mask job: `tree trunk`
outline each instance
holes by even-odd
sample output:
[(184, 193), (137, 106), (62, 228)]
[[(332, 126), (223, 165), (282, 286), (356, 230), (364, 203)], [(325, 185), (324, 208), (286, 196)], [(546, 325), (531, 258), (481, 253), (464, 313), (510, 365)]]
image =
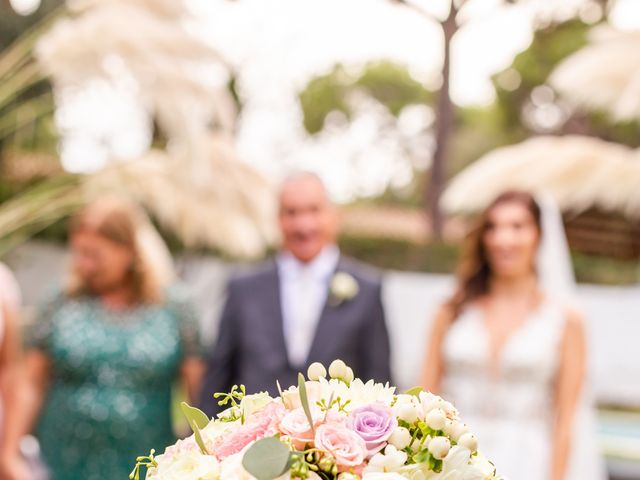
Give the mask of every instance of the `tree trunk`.
[(442, 85), (438, 94), (435, 131), (436, 145), (432, 160), (428, 185), (425, 191), (425, 199), (426, 209), (430, 213), (433, 235), (438, 239), (442, 238), (444, 219), (439, 204), (446, 180), (446, 162), (450, 138), (453, 128), (454, 114), (450, 91), (451, 49), (451, 41), (458, 29), (456, 21), (457, 9), (452, 0), (451, 9), (446, 20), (441, 23), (444, 39), (444, 59), (442, 69)]

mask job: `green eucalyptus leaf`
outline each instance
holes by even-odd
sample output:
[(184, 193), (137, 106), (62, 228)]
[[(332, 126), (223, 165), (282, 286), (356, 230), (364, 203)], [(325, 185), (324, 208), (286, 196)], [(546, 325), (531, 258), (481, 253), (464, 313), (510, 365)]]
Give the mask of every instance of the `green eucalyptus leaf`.
[(282, 443), (277, 438), (271, 437), (256, 441), (244, 454), (242, 462), (244, 469), (258, 480), (272, 480), (283, 475), (289, 467), (291, 453), (288, 447)]
[(204, 428), (208, 425), (210, 420), (205, 413), (198, 409), (190, 406), (185, 402), (181, 402), (181, 409), (194, 433), (194, 437), (196, 442), (203, 454), (207, 455), (208, 453), (204, 442), (201, 435), (200, 430)]
[(194, 433), (194, 436), (195, 440), (201, 451), (204, 455), (208, 455), (209, 454), (207, 450), (206, 446), (202, 438), (200, 431), (197, 424), (194, 422), (190, 423), (190, 425)]
[(209, 424), (210, 420), (206, 414), (200, 410), (187, 404), (186, 402), (181, 402), (181, 409), (183, 413), (187, 419), (189, 425), (196, 424), (199, 429), (203, 429)]
[(420, 386), (415, 386), (405, 391), (405, 394), (414, 396), (419, 397), (419, 394), (424, 391), (424, 388)]
[(303, 375), (299, 372), (298, 379), (298, 385), (299, 393), (301, 404), (306, 416), (313, 433), (315, 431), (313, 419), (308, 399), (308, 395), (307, 393), (305, 379)]

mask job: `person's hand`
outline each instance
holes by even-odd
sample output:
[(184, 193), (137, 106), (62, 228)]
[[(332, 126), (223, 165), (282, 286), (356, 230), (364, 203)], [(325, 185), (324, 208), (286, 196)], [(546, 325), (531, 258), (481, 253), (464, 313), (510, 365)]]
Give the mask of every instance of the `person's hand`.
[(30, 480), (29, 469), (27, 464), (21, 455), (17, 454), (13, 455), (6, 455), (0, 458), (0, 480)]

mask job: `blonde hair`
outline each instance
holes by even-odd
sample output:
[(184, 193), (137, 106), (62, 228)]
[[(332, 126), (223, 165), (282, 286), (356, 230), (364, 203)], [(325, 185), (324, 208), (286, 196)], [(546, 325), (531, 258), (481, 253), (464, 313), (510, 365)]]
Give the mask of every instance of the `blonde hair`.
[[(127, 276), (127, 281), (131, 289), (134, 301), (141, 303), (159, 303), (163, 300), (165, 289), (173, 279), (174, 274), (171, 256), (166, 246), (143, 210), (134, 203), (119, 197), (104, 197), (93, 201), (80, 210), (71, 220), (70, 231), (71, 236), (76, 232), (90, 230), (115, 243), (129, 249), (133, 255), (133, 261)], [(71, 269), (65, 292), (71, 296), (85, 295), (90, 293), (82, 278)]]

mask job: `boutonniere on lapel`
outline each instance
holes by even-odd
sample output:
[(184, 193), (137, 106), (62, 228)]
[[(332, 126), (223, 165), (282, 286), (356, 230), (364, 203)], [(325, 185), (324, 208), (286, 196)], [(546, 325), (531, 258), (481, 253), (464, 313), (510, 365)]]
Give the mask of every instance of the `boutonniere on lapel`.
[(331, 279), (329, 291), (329, 303), (333, 306), (338, 306), (343, 303), (352, 299), (359, 293), (359, 285), (356, 279), (348, 273), (344, 272), (336, 272)]

